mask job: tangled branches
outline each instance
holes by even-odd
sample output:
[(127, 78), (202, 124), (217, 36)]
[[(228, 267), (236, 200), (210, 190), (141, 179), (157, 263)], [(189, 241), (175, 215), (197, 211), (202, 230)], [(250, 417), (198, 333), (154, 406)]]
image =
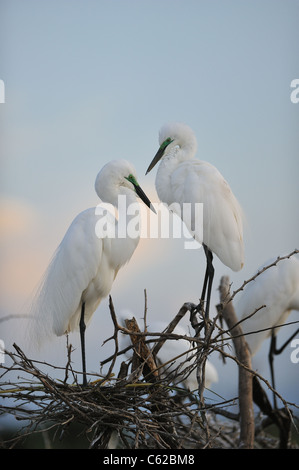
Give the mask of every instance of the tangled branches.
[[(12, 365), (3, 367), (5, 371), (1, 378), (14, 372), (29, 377), (15, 383), (7, 382), (2, 385), (1, 396), (14, 401), (13, 406), (1, 406), (2, 413), (10, 413), (27, 423), (25, 430), (6, 444), (10, 446), (19, 445), (20, 440), (33, 433), (54, 430), (57, 436), (67, 433), (73, 423), (82, 425), (90, 448), (107, 448), (117, 436), (118, 446), (129, 448), (155, 448), (168, 449), (216, 447), (231, 447), (236, 433), (234, 425), (230, 437), (226, 430), (223, 434), (220, 427), (216, 423), (216, 412), (211, 405), (205, 405), (199, 402), (197, 390), (193, 394), (182, 386), (181, 381), (191, 372), (190, 363), (184, 370), (176, 371), (178, 375), (160, 374), (161, 368), (156, 366), (154, 357), (158, 352), (165, 340), (182, 338), (172, 332), (177, 323), (193, 305), (189, 304), (184, 305), (164, 333), (157, 334), (140, 332), (133, 320), (129, 325), (130, 329), (118, 325), (111, 297), (110, 310), (115, 329), (113, 337), (115, 344), (115, 353), (104, 362), (110, 363), (107, 376), (96, 379), (85, 388), (78, 384), (78, 374), (71, 369), (71, 348), (68, 346), (68, 356), (64, 381), (58, 382), (52, 379), (49, 374), (42, 372), (37, 361), (30, 360), (18, 346), (14, 345), (14, 353), (8, 352)], [(125, 361), (121, 364), (117, 379), (113, 378), (113, 369), (117, 355), (121, 354), (118, 344), (118, 334), (121, 329), (124, 333), (131, 334), (134, 366), (129, 374)], [(67, 384), (70, 373), (73, 379), (73, 384)], [(164, 371), (168, 370), (167, 365), (163, 363)], [(148, 347), (154, 340), (154, 348)], [(197, 341), (191, 337), (189, 341)], [(198, 339), (198, 345), (203, 341)]]
[[(67, 361), (64, 371), (64, 380), (59, 381), (51, 378), (51, 370), (56, 369), (54, 365), (41, 363), (31, 359), (14, 343), (14, 352), (6, 352), (8, 360), (1, 366), (0, 413), (14, 415), (18, 421), (24, 422), (24, 427), (16, 435), (1, 444), (6, 447), (19, 447), (28, 436), (50, 430), (57, 437), (62, 438), (70, 432), (73, 425), (78, 425), (90, 448), (111, 448), (116, 443), (117, 447), (131, 449), (179, 449), (257, 447), (277, 447), (277, 440), (264, 434), (264, 428), (269, 420), (282, 427), (282, 418), (289, 424), (294, 420), (287, 404), (265, 379), (252, 370), (249, 358), (242, 355), (245, 341), (241, 327), (227, 307), (231, 307), (235, 293), (230, 294), (228, 280), (222, 279), (226, 286), (226, 290), (222, 287), (218, 314), (206, 325), (204, 335), (184, 336), (174, 333), (175, 327), (186, 313), (192, 314), (194, 307), (191, 303), (185, 303), (164, 332), (152, 333), (141, 331), (133, 318), (123, 326), (118, 323), (111, 297), (109, 304), (114, 330), (113, 336), (107, 340), (114, 340), (114, 353), (101, 363), (110, 365), (105, 376), (96, 376), (85, 388), (80, 385), (80, 374), (72, 369), (71, 354), (71, 345), (67, 345)], [(210, 391), (210, 399), (205, 398), (205, 366), (207, 358), (214, 350), (227, 360), (233, 360), (239, 367), (239, 396), (227, 401)], [(183, 362), (184, 366), (170, 372), (169, 364), (158, 364), (158, 354), (165, 341), (175, 341), (182, 338), (190, 343), (189, 355)], [(261, 390), (260, 383), (276, 393), (284, 405), (284, 414), (275, 414)], [(184, 381), (195, 367), (197, 371), (198, 388), (191, 391), (186, 388)], [(268, 419), (254, 417), (252, 403), (256, 399), (267, 406), (263, 409)], [(119, 350), (119, 334), (129, 335), (132, 344), (124, 350)], [(127, 350), (131, 350), (131, 370), (126, 357), (116, 371), (116, 359)], [(235, 346), (235, 355), (228, 353), (225, 347), (233, 339)], [(234, 404), (239, 404), (239, 410), (236, 414), (227, 408)], [(226, 330), (220, 321), (223, 315), (227, 324)], [(250, 419), (251, 433), (248, 432), (248, 419)], [(242, 342), (241, 346), (235, 342), (239, 337)], [(48, 373), (41, 370), (46, 364)]]
[(107, 448), (112, 435), (118, 437), (120, 446), (127, 448), (194, 448), (210, 446), (221, 446), (231, 444), (230, 439), (226, 433), (222, 436), (219, 428), (215, 423), (215, 417), (211, 418), (209, 439), (207, 439), (206, 429), (201, 415), (203, 411), (208, 411), (210, 407), (199, 410), (196, 406), (197, 399), (181, 387), (173, 388), (162, 379), (154, 383), (135, 381), (132, 373), (129, 377), (113, 381), (101, 379), (94, 381), (84, 388), (77, 384), (59, 383), (41, 371), (34, 361), (30, 360), (17, 345), (13, 345), (16, 351), (8, 354), (13, 363), (8, 372), (27, 373), (32, 379), (2, 384), (1, 396), (15, 400), (13, 406), (1, 406), (2, 412), (10, 413), (16, 416), (18, 420), (27, 420), (26, 430), (6, 444), (12, 447), (19, 444), (19, 441), (36, 432), (55, 429), (57, 436), (67, 431), (72, 423), (82, 424), (90, 448)]

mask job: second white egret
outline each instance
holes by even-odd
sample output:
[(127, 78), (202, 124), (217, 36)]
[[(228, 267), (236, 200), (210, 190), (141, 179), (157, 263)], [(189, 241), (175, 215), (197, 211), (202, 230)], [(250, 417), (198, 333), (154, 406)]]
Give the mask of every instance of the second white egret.
[[(180, 123), (169, 123), (162, 127), (159, 134), (159, 149), (148, 168), (146, 174), (161, 160), (156, 177), (156, 190), (161, 201), (172, 207), (175, 203), (179, 204), (181, 217), (196, 240), (203, 245), (207, 261), (206, 270), (200, 305), (203, 305), (207, 288), (207, 295), (205, 315), (208, 319), (212, 284), (214, 275), (213, 258), (214, 252), (220, 260), (234, 271), (239, 271), (243, 266), (244, 260), (242, 211), (239, 204), (226, 181), (217, 169), (211, 164), (195, 158), (197, 143), (194, 133), (187, 125)], [(196, 203), (203, 203), (203, 221), (201, 230), (197, 230), (196, 211), (193, 212), (189, 221), (184, 215), (184, 206), (187, 202), (194, 207)]]
[[(271, 337), (269, 352), (269, 361), (273, 388), (275, 388), (274, 370), (273, 363), (273, 354), (280, 354), (293, 338), (298, 334), (299, 330), (296, 330), (286, 342), (279, 348), (276, 347), (276, 337), (279, 330), (286, 321), (292, 310), (299, 311), (299, 257), (292, 256), (291, 258), (287, 258), (280, 261), (276, 265), (267, 269), (258, 276), (253, 281), (246, 285), (236, 305), (238, 317), (242, 321), (241, 325), (252, 356), (254, 356), (260, 348), (264, 340)], [(262, 266), (259, 270), (268, 265), (276, 260), (271, 260)], [(276, 408), (276, 396), (274, 393), (274, 404)]]

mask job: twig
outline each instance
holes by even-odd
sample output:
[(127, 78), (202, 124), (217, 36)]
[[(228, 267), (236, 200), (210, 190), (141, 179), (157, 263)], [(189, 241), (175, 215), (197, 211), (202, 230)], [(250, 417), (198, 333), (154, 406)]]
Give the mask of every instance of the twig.
[(245, 286), (254, 280), (264, 272), (270, 268), (276, 266), (278, 262), (282, 261), (283, 260), (288, 259), (294, 255), (299, 253), (299, 249), (296, 249), (287, 255), (283, 256), (277, 256), (276, 260), (262, 268), (254, 275), (250, 278), (248, 280), (244, 281), (242, 285), (231, 294), (231, 296), (228, 295), (225, 300), (224, 298), (222, 302), (229, 302), (234, 299), (234, 298), (239, 292), (243, 290)]
[(153, 353), (154, 357), (157, 356), (158, 353), (161, 348), (165, 342), (167, 338), (169, 333), (172, 333), (176, 326), (186, 313), (187, 311), (191, 311), (194, 309), (195, 305), (191, 303), (188, 302), (183, 304), (183, 305), (175, 317), (170, 323), (166, 329), (165, 330), (165, 335), (164, 339), (159, 341), (153, 349)]

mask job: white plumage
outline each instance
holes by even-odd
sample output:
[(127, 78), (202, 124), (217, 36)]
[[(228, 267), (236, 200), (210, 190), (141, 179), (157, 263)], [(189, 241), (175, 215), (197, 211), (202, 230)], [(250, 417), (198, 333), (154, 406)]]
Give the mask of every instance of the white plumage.
[[(80, 213), (71, 224), (57, 250), (47, 270), (32, 309), (32, 332), (38, 343), (43, 343), (45, 337), (55, 335), (59, 336), (78, 329), (82, 313), (85, 327), (90, 321), (101, 300), (107, 296), (111, 290), (113, 282), (120, 268), (129, 261), (139, 243), (139, 236), (133, 237), (118, 238), (118, 227), (122, 217), (125, 224), (129, 223), (130, 217), (126, 211), (130, 204), (136, 204), (138, 195), (150, 208), (150, 202), (138, 184), (134, 167), (125, 160), (108, 162), (98, 174), (95, 183), (95, 189), (102, 203), (95, 208), (88, 209)], [(119, 220), (107, 209), (107, 202), (117, 208), (118, 202), (118, 196), (125, 196), (125, 213), (119, 213)], [(102, 231), (97, 229), (97, 225), (101, 222)], [(134, 212), (134, 218), (139, 217)], [(114, 233), (115, 236), (108, 236)]]
[[(236, 309), (239, 319), (244, 319), (251, 314), (258, 308), (265, 304), (266, 307), (258, 311), (252, 316), (241, 323), (244, 334), (257, 331), (261, 329), (265, 329), (265, 331), (253, 334), (246, 334), (246, 340), (253, 356), (255, 355), (261, 346), (263, 341), (272, 334), (271, 328), (275, 326), (284, 324), (292, 310), (299, 310), (299, 259), (295, 256), (278, 261), (277, 265), (268, 269), (261, 274), (254, 280), (245, 286), (244, 290), (236, 303)], [(259, 270), (268, 265), (275, 260), (270, 261), (264, 264)], [(276, 335), (280, 328), (276, 328), (274, 332)]]
[[(233, 270), (238, 271), (243, 267), (244, 261), (243, 231), (242, 212), (239, 204), (226, 181), (220, 173), (213, 165), (195, 158), (197, 143), (193, 131), (183, 123), (169, 123), (162, 127), (159, 134), (159, 149), (148, 168), (147, 174), (161, 159), (156, 177), (156, 189), (160, 200), (168, 205), (178, 204), (180, 209), (180, 215), (191, 233), (198, 242), (204, 245), (207, 259), (206, 279), (208, 280), (208, 290), (206, 314), (208, 317), (210, 294), (214, 272), (212, 264), (212, 253), (215, 253), (222, 262)], [(183, 207), (187, 203), (194, 207), (196, 203), (203, 203), (203, 220), (200, 228), (198, 228), (198, 220), (195, 216), (196, 210), (189, 221), (184, 216)], [(201, 300), (204, 300), (206, 283)]]
[[(199, 238), (198, 232), (193, 234), (199, 243), (204, 243), (223, 263), (234, 271), (238, 271), (243, 267), (244, 259), (242, 212), (239, 204), (226, 181), (218, 170), (211, 164), (195, 158), (197, 144), (195, 136), (192, 130), (184, 124), (179, 123), (165, 124), (161, 129), (159, 135), (160, 150), (149, 167), (148, 172), (152, 169), (155, 164), (161, 159), (156, 178), (156, 187), (159, 199), (169, 205), (177, 202), (182, 208), (184, 203), (203, 203), (203, 239)], [(195, 227), (195, 221), (191, 219), (191, 224)], [(192, 233), (192, 227), (188, 226), (190, 230)]]

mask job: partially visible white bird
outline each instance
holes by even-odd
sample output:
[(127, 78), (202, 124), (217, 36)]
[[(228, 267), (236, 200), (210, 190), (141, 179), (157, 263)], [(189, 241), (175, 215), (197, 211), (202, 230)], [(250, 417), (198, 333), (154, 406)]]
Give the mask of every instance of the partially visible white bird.
[[(293, 309), (299, 311), (299, 257), (292, 256), (278, 262), (276, 266), (272, 266), (259, 275), (257, 278), (246, 285), (240, 297), (236, 303), (236, 309), (239, 320), (243, 320), (241, 324), (247, 342), (253, 357), (260, 348), (264, 340), (271, 337), (271, 341), (269, 354), (269, 358), (273, 389), (275, 386), (273, 364), (273, 355), (281, 353), (284, 348), (299, 331), (298, 329), (281, 348), (276, 349), (276, 336), (281, 326), (286, 323), (288, 317)], [(275, 261), (274, 259), (262, 266), (259, 270)], [(263, 305), (266, 305), (251, 316), (250, 315)]]
[[(185, 339), (169, 340), (166, 340), (158, 353), (157, 359), (164, 372), (164, 376), (170, 376), (175, 384), (182, 382), (189, 391), (193, 391), (198, 389), (198, 384), (196, 366), (196, 358), (193, 351), (190, 351), (191, 347), (190, 341)], [(205, 366), (205, 387), (210, 388), (213, 383), (218, 382), (218, 374), (214, 365), (207, 359)], [(147, 329), (148, 332), (157, 333), (162, 333), (168, 325), (167, 322), (151, 321)], [(122, 333), (121, 338), (121, 350), (131, 345), (130, 336)], [(183, 336), (189, 336), (186, 330), (182, 326), (177, 325), (172, 333)], [(123, 311), (120, 316), (124, 324), (124, 319), (133, 318), (130, 312)], [(158, 340), (159, 336), (155, 337), (150, 336), (146, 339)], [(128, 358), (132, 356), (132, 349), (126, 353)], [(183, 373), (187, 367), (192, 372)]]
[[(209, 163), (195, 159), (197, 144), (194, 133), (187, 125), (180, 123), (169, 123), (162, 127), (159, 134), (159, 149), (148, 168), (146, 174), (161, 160), (156, 177), (156, 189), (160, 200), (170, 206), (176, 203), (180, 206), (180, 214), (190, 232), (199, 243), (203, 244), (207, 260), (207, 265), (201, 300), (201, 305), (204, 300), (206, 289), (208, 287), (205, 314), (208, 318), (211, 291), (214, 273), (214, 268), (212, 262), (214, 252), (222, 262), (233, 270), (238, 271), (243, 267), (244, 261), (243, 232), (242, 212), (239, 204), (226, 181), (217, 169)], [(197, 213), (194, 209), (196, 203), (203, 203), (203, 227), (198, 227)], [(183, 207), (185, 203), (190, 203), (193, 207), (191, 218), (184, 215)]]
[[(139, 242), (139, 235), (133, 237), (127, 233), (120, 238), (117, 231), (121, 223), (126, 228), (131, 219), (127, 210), (131, 204), (137, 204), (137, 194), (147, 206), (151, 207), (151, 203), (137, 182), (135, 168), (124, 159), (107, 163), (98, 174), (95, 183), (95, 189), (102, 203), (95, 208), (87, 209), (76, 216), (66, 233), (55, 254), (46, 272), (37, 297), (32, 309), (32, 329), (37, 342), (42, 343), (46, 336), (55, 335), (59, 336), (80, 329), (83, 370), (83, 384), (86, 385), (85, 341), (85, 330), (100, 302), (104, 298), (110, 293), (114, 280), (120, 268), (128, 262), (133, 254)], [(118, 221), (103, 202), (118, 207), (118, 196), (124, 196), (123, 201), (125, 205), (119, 213)], [(133, 211), (135, 225), (139, 214)]]

